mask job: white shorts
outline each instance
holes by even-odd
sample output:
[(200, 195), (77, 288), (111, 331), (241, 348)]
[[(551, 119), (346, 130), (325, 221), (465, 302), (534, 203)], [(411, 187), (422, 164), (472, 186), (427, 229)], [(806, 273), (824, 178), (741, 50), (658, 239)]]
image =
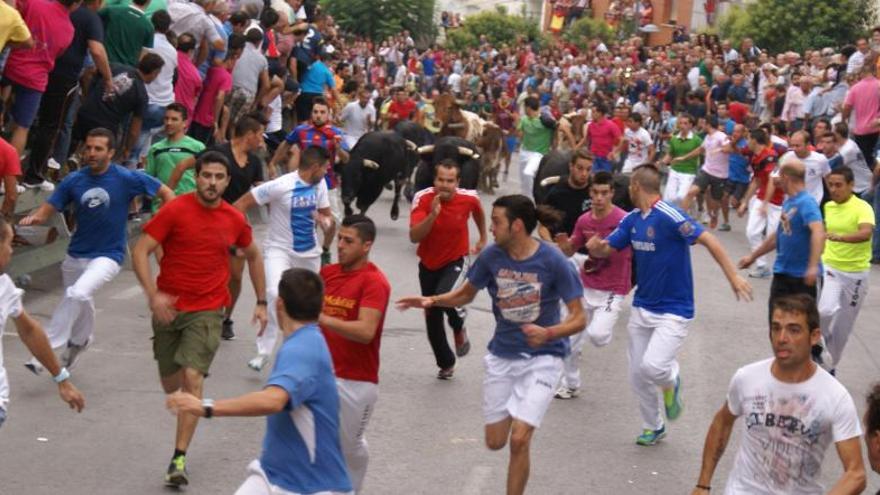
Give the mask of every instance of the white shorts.
[[(259, 460), (255, 459), (247, 466), (248, 476), (242, 485), (236, 490), (235, 495), (302, 495), (297, 493), (286, 490), (271, 483), (262, 469)], [(309, 495), (350, 495), (355, 492), (341, 492), (321, 491)]]
[(483, 383), (483, 411), (485, 424), (493, 424), (510, 417), (524, 422), (536, 428), (540, 426), (543, 417), (552, 401), (563, 370), (563, 358), (551, 355), (541, 355), (523, 359), (506, 359), (489, 353), (484, 357), (485, 375)]

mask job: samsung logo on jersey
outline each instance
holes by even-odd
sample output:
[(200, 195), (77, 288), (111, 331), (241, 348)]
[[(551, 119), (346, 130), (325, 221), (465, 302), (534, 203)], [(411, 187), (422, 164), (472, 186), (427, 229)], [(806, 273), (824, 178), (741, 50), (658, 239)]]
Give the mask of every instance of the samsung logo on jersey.
[(653, 242), (637, 241), (633, 240), (632, 245), (633, 249), (640, 251), (644, 251), (653, 252), (655, 251), (655, 245)]

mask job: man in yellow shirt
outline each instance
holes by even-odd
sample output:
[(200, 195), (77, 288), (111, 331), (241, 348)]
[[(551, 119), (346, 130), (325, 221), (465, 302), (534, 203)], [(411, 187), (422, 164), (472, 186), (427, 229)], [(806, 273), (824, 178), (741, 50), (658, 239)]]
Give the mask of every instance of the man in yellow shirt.
[(826, 178), (832, 201), (825, 203), (824, 209), (826, 227), (826, 241), (822, 258), (824, 269), (824, 279), (819, 301), (819, 309), (824, 346), (830, 352), (830, 358), (824, 357), (819, 359), (821, 365), (833, 373), (840, 361), (842, 353), (867, 293), (871, 255), (871, 243), (875, 220), (873, 209), (869, 204), (853, 194), (854, 178), (852, 170), (844, 165), (833, 170)]
[(6, 46), (13, 48), (32, 48), (33, 42), (30, 31), (18, 11), (3, 0), (0, 0), (0, 52), (2, 52)]

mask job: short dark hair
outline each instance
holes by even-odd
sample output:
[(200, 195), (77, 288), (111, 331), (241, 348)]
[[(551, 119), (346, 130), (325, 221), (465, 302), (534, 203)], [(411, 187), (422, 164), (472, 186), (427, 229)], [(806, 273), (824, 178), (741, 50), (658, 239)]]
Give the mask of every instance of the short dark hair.
[(613, 191), (614, 187), (614, 179), (613, 175), (609, 172), (605, 171), (600, 171), (591, 177), (589, 184), (590, 189), (594, 185), (608, 185)]
[(302, 153), (300, 161), (300, 169), (307, 170), (324, 164), (328, 162), (330, 158), (328, 150), (320, 146), (308, 146)]
[(642, 124), (643, 120), (643, 118), (641, 114), (637, 112), (633, 112), (627, 117), (631, 120), (635, 122), (640, 125)]
[(322, 280), (318, 274), (310, 270), (301, 268), (290, 268), (283, 273), (279, 282), (278, 294), (282, 301), (285, 313), (291, 318), (298, 321), (309, 322), (317, 320), (321, 313), (324, 296), (324, 286)]
[(248, 23), (250, 19), (246, 12), (240, 10), (235, 12), (230, 16), (229, 21), (231, 25), (240, 25)]
[(534, 97), (530, 96), (531, 97), (527, 97), (524, 101), (524, 106), (529, 109), (536, 111), (540, 109), (540, 103), (538, 99)]
[(355, 214), (345, 217), (342, 221), (342, 227), (349, 227), (355, 229), (358, 233), (358, 235), (363, 242), (372, 242), (375, 240), (377, 231), (375, 224), (372, 219), (362, 214)]
[(851, 168), (847, 166), (839, 166), (831, 170), (832, 171), (827, 175), (837, 175), (842, 176), (847, 184), (851, 184), (854, 183), (854, 174)]
[(167, 10), (162, 9), (154, 12), (151, 18), (151, 20), (154, 30), (155, 31), (161, 34), (165, 34), (170, 27), (172, 21), (170, 15)]
[(596, 103), (593, 107), (593, 111), (601, 113), (606, 116), (609, 112), (608, 106), (604, 103), (600, 101)]
[(224, 165), (227, 175), (231, 176), (231, 164), (223, 153), (216, 151), (206, 151), (197, 158), (195, 162), (195, 172), (197, 176), (199, 174), (204, 164), (211, 163), (218, 163)]
[(585, 147), (581, 147), (574, 151), (569, 164), (573, 164), (579, 159), (588, 160), (592, 162), (596, 159), (595, 158), (591, 151)]
[(833, 132), (838, 135), (845, 138), (849, 136), (849, 130), (848, 125), (844, 122), (839, 122), (833, 125)]
[(114, 133), (110, 130), (106, 128), (102, 127), (97, 127), (87, 132), (86, 139), (93, 137), (103, 137), (107, 139), (108, 150), (116, 150), (116, 137)]
[(188, 119), (188, 111), (186, 107), (180, 103), (176, 102), (173, 102), (165, 107), (165, 112), (174, 111), (180, 113), (184, 121)]
[(867, 396), (867, 409), (865, 414), (866, 430), (866, 436), (874, 434), (880, 434), (880, 382), (873, 385)]
[(513, 194), (499, 197), (493, 203), (493, 207), (501, 208), (505, 208), (505, 216), (511, 225), (514, 221), (518, 219), (522, 221), (527, 234), (531, 234), (536, 226), (537, 220), (536, 208), (534, 202), (528, 197), (521, 194)]
[(280, 17), (278, 12), (274, 8), (269, 7), (264, 9), (261, 14), (259, 20), (261, 25), (265, 28), (270, 28), (278, 23)]
[(191, 51), (195, 48), (196, 44), (194, 35), (188, 32), (185, 32), (177, 36), (177, 50), (186, 53)]
[(262, 30), (255, 26), (248, 29), (244, 34), (247, 42), (255, 44), (263, 42), (263, 34)]
[(711, 128), (716, 129), (719, 127), (719, 120), (717, 116), (715, 115), (711, 115), (707, 117), (706, 117), (705, 121)]
[(695, 124), (695, 120), (694, 116), (688, 113), (682, 113), (678, 115), (678, 120), (685, 120), (689, 122), (693, 125)]
[(324, 97), (320, 96), (312, 99), (312, 108), (316, 105), (322, 105), (328, 108), (329, 110), (329, 103)]
[(770, 141), (767, 132), (763, 129), (757, 128), (759, 129), (754, 129), (750, 131), (750, 138), (757, 142), (757, 143), (765, 146), (769, 144)]
[(138, 70), (144, 75), (152, 73), (161, 69), (164, 65), (164, 59), (156, 53), (147, 53), (142, 57), (138, 63)]
[(790, 294), (781, 296), (771, 299), (770, 304), (770, 318), (772, 324), (772, 315), (777, 310), (789, 313), (798, 313), (806, 316), (807, 324), (810, 331), (820, 328), (820, 319), (815, 299), (811, 295), (800, 293), (798, 294)]
[(435, 178), (437, 176), (437, 172), (440, 167), (447, 168), (452, 168), (456, 170), (456, 177), (460, 179), (461, 169), (459, 163), (454, 160), (450, 158), (445, 158), (436, 163), (433, 168), (433, 174)]
[(266, 118), (262, 113), (254, 112), (246, 115), (238, 120), (235, 125), (234, 130), (234, 136), (240, 137), (249, 132), (260, 132), (261, 128), (265, 128), (267, 126), (268, 122)]
[(228, 54), (235, 51), (242, 50), (246, 43), (245, 35), (234, 33), (229, 36), (227, 45), (227, 56), (229, 56)]

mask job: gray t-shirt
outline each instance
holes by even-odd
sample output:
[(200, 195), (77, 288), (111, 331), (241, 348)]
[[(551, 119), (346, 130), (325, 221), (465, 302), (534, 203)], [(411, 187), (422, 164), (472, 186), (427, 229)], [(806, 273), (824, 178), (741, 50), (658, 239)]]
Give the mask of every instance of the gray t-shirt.
[(232, 74), (233, 78), (233, 87), (241, 88), (252, 94), (256, 94), (258, 90), (260, 76), (261, 72), (268, 69), (268, 63), (266, 57), (251, 43), (247, 43), (240, 58), (236, 63)]

